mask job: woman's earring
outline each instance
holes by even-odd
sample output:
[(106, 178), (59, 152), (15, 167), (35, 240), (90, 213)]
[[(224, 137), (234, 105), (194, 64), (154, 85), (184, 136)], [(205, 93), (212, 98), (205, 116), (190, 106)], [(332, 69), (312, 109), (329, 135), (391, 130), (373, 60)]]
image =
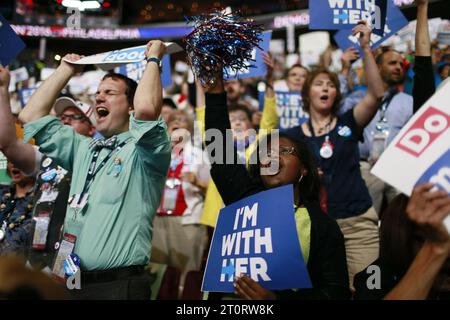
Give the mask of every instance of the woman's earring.
[(303, 177), (303, 174), (302, 174), (299, 179), (298, 181), (298, 185), (300, 183)]

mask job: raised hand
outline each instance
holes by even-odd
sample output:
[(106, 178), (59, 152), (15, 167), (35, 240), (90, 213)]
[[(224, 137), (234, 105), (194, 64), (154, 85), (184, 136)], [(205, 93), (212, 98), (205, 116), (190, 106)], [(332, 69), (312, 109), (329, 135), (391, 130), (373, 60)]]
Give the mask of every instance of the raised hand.
[(145, 52), (146, 57), (156, 57), (161, 60), (164, 55), (166, 52), (166, 47), (164, 43), (162, 41), (158, 40), (152, 40), (147, 43), (147, 48)]
[(357, 25), (352, 29), (352, 35), (355, 36), (358, 34), (360, 35), (358, 40), (362, 49), (370, 47), (370, 38), (372, 31), (372, 29), (368, 26), (366, 21), (359, 21)]
[(420, 226), (422, 233), (426, 240), (435, 244), (441, 248), (450, 252), (450, 236), (443, 222), (443, 221), (450, 213), (450, 196), (444, 191), (432, 191), (433, 184), (429, 183), (425, 183), (415, 188), (414, 189), (407, 206), (406, 212), (410, 220)]
[(264, 63), (265, 63), (267, 67), (267, 71), (266, 78), (267, 82), (272, 83), (273, 81), (273, 80), (274, 60), (272, 58), (269, 53), (263, 52), (262, 56), (263, 56)]
[(85, 56), (83, 56), (71, 53), (73, 54), (68, 54), (64, 56), (61, 60), (60, 68), (62, 68), (70, 71), (72, 75), (74, 75), (78, 73), (83, 71), (84, 67), (84, 65), (80, 65), (69, 63), (71, 62), (75, 62), (83, 58)]
[(342, 67), (343, 68), (349, 68), (353, 62), (357, 60), (359, 57), (359, 53), (357, 49), (351, 47), (347, 49), (346, 49), (342, 55), (341, 57)]

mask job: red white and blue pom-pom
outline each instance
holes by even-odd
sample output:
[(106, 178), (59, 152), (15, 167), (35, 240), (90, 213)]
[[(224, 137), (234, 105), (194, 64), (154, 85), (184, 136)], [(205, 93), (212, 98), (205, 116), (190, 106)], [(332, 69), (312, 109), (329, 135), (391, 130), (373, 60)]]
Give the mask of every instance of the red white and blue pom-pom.
[(226, 73), (229, 70), (234, 73), (244, 68), (249, 67), (249, 61), (254, 61), (252, 58), (252, 51), (255, 46), (259, 47), (258, 43), (260, 42), (263, 29), (261, 25), (256, 24), (253, 20), (242, 17), (235, 13), (228, 13), (220, 11), (215, 11), (210, 13), (187, 18), (188, 23), (194, 23), (194, 30), (184, 38), (188, 60), (197, 79), (199, 79), (203, 85), (214, 82), (219, 67), (223, 67)]

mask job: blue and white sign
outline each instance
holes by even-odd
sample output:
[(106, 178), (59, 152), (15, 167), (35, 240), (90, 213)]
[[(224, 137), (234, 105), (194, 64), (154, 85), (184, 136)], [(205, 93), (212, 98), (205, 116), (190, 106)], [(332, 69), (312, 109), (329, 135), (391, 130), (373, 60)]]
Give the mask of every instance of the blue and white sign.
[(25, 88), (19, 89), (18, 93), (20, 101), (22, 108), (24, 108), (27, 103), (32, 95), (37, 89), (36, 87), (32, 87), (30, 88)]
[[(140, 46), (111, 51), (90, 56), (81, 59), (75, 62), (65, 60), (69, 63), (80, 65), (96, 65), (103, 70), (107, 71), (119, 66), (126, 64), (142, 62), (145, 58), (146, 45), (142, 45), (144, 46)], [(184, 50), (178, 44), (171, 42), (167, 42), (169, 43), (165, 43), (166, 47), (166, 53), (170, 54)]]
[(273, 290), (296, 288), (311, 288), (311, 282), (301, 252), (294, 215), (293, 200), (293, 188), (291, 184), (259, 193), (241, 200), (226, 207), (221, 210), (213, 237), (202, 286), (202, 291), (221, 292), (234, 292), (234, 277), (243, 274), (247, 274), (266, 289)]
[[(145, 59), (141, 61), (137, 62), (119, 66), (120, 67), (115, 68), (115, 72), (122, 74), (138, 82), (139, 82), (142, 77), (145, 70), (147, 63)], [(166, 54), (162, 60), (162, 71), (161, 76), (162, 86), (165, 87), (172, 85), (171, 69), (170, 60), (170, 56)]]
[(267, 72), (267, 68), (264, 62), (262, 54), (264, 52), (268, 52), (272, 35), (272, 31), (267, 31), (262, 34), (262, 38), (258, 45), (262, 48), (255, 47), (252, 52), (252, 61), (248, 61), (245, 65), (249, 66), (236, 72), (228, 69), (224, 70), (224, 80), (236, 79), (236, 78), (240, 79), (258, 77), (264, 77)]
[(26, 46), (24, 42), (21, 39), (14, 31), (4, 17), (0, 13), (0, 62), (3, 66), (7, 66)]
[(373, 33), (380, 35), (382, 35), (386, 18), (386, 0), (310, 0), (309, 2), (310, 20), (309, 29), (331, 30), (340, 29), (351, 29), (361, 20), (367, 21), (369, 26), (373, 27)]
[[(444, 190), (450, 194), (450, 81), (436, 92), (419, 110), (401, 130), (383, 153), (373, 168), (372, 173), (409, 196), (416, 185), (425, 182), (434, 183), (437, 189)], [(450, 233), (450, 215), (445, 222)]]
[(450, 194), (450, 148), (430, 167), (428, 169), (417, 182), (416, 185), (428, 182), (434, 183), (436, 187), (441, 190), (445, 191)]
[(292, 92), (276, 91), (276, 102), (278, 118), (278, 129), (283, 130), (289, 129), (293, 127), (301, 125), (304, 122), (309, 118), (308, 114), (303, 110), (303, 104), (302, 99), (301, 92)]
[[(370, 43), (372, 49), (376, 48), (393, 35), (407, 25), (408, 25), (408, 21), (403, 14), (400, 9), (395, 6), (392, 2), (392, 0), (389, 0), (387, 14), (386, 23), (384, 28), (384, 32), (382, 36), (372, 33)], [(339, 47), (344, 51), (350, 47), (356, 47), (360, 52), (360, 56), (362, 53), (357, 37), (352, 36), (351, 30), (339, 30), (334, 36), (334, 38)]]

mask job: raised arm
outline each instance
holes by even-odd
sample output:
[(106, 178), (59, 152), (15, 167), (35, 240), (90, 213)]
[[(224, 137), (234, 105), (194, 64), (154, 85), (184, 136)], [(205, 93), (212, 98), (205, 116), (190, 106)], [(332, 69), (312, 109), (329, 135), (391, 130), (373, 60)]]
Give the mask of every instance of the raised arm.
[(274, 83), (273, 79), (274, 61), (272, 57), (267, 53), (263, 53), (263, 57), (264, 63), (265, 63), (267, 68), (266, 81), (266, 92), (265, 94), (267, 98), (271, 98), (275, 96), (274, 87), (273, 88)]
[(199, 80), (195, 80), (196, 94), (196, 108), (204, 108), (205, 106), (205, 93), (204, 89), (201, 84)]
[(384, 96), (384, 88), (380, 73), (371, 50), (370, 43), (371, 30), (364, 22), (360, 22), (352, 31), (353, 35), (360, 33), (359, 41), (363, 55), (364, 69), (367, 77), (368, 91), (364, 97), (356, 106), (353, 110), (355, 120), (361, 131), (370, 122), (377, 112), (378, 104)]
[[(231, 158), (226, 154), (227, 150), (227, 130), (231, 130), (231, 127), (228, 115), (226, 94), (224, 88), (221, 72), (216, 78), (214, 84), (206, 90), (205, 130), (206, 128), (205, 142), (211, 161), (211, 175), (224, 202), (227, 205), (258, 192), (262, 191), (262, 187), (252, 181), (244, 164), (237, 164), (237, 150), (233, 148), (232, 164), (227, 164), (226, 159)], [(214, 161), (214, 156), (222, 154), (222, 158), (217, 162)], [(229, 139), (233, 136), (229, 134)], [(229, 146), (231, 141), (228, 141)]]
[(357, 49), (353, 47), (350, 47), (345, 50), (341, 56), (341, 60), (342, 68), (340, 73), (343, 78), (343, 82), (340, 77), (341, 83), (341, 94), (344, 96), (348, 95), (354, 89), (353, 78), (351, 70), (352, 64), (355, 61), (359, 58), (359, 53)]
[(0, 150), (14, 165), (22, 171), (29, 174), (35, 171), (36, 157), (36, 150), (31, 144), (25, 144), (16, 137), (16, 133), (14, 125), (15, 121), (12, 115), (11, 110), (8, 90), (10, 79), (9, 69), (0, 66)]
[(428, 0), (415, 0), (417, 7), (417, 19), (415, 41), (415, 46), (416, 56), (431, 56), (431, 48), (429, 31), (428, 26)]
[(55, 101), (62, 90), (67, 84), (71, 78), (73, 76), (77, 73), (82, 71), (83, 66), (71, 64), (65, 61), (65, 59), (72, 61), (76, 61), (82, 58), (82, 57), (76, 54), (67, 54), (62, 60), (61, 64), (51, 76), (41, 84), (31, 97), (24, 109), (20, 112), (19, 116), (20, 122), (27, 123), (37, 120), (49, 114), (52, 107)]
[(413, 109), (415, 113), (435, 92), (435, 85), (431, 55), (431, 48), (428, 24), (428, 0), (416, 0), (417, 8), (417, 18), (415, 42), (415, 46), (416, 50), (414, 68), (414, 79), (413, 94), (414, 102)]
[[(143, 76), (138, 85), (134, 98), (134, 107), (136, 119), (146, 121), (155, 120), (160, 116), (162, 105), (162, 86), (159, 65), (153, 61), (149, 61), (144, 72)], [(147, 49), (145, 53), (147, 59), (155, 58), (161, 61), (166, 49), (164, 43), (158, 40), (152, 40), (147, 45)]]
[(271, 130), (277, 128), (279, 119), (276, 107), (276, 98), (273, 85), (274, 85), (273, 76), (274, 62), (270, 55), (266, 53), (263, 53), (263, 58), (265, 63), (267, 67), (266, 82), (266, 89), (265, 93), (263, 110), (260, 125), (260, 129)]

